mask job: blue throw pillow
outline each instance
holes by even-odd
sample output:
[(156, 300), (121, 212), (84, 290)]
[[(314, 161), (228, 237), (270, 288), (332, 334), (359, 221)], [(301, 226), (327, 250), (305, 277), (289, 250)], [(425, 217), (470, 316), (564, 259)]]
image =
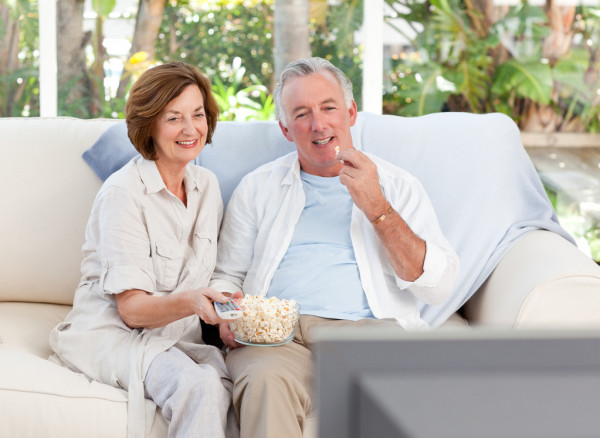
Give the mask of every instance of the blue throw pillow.
[(98, 139), (91, 148), (85, 151), (82, 156), (84, 160), (94, 171), (99, 177), (103, 182), (113, 173), (121, 168), (132, 158), (138, 154), (128, 137), (126, 125), (124, 121), (108, 128)]

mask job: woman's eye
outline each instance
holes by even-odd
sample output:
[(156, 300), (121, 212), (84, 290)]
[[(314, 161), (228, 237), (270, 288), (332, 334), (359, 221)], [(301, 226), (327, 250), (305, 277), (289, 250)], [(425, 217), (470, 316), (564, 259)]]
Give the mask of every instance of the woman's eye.
[(198, 113), (197, 112), (196, 117), (200, 118), (205, 116), (205, 114), (203, 113)]

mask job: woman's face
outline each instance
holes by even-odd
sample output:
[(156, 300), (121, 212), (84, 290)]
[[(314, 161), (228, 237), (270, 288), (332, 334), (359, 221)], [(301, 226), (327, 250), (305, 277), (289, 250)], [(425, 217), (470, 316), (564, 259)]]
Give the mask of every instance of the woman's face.
[(205, 145), (208, 128), (203, 96), (197, 85), (190, 85), (184, 89), (180, 95), (167, 104), (162, 112), (155, 121), (152, 131), (152, 136), (156, 150), (157, 158), (157, 167), (162, 168), (171, 168), (184, 167), (199, 155)]

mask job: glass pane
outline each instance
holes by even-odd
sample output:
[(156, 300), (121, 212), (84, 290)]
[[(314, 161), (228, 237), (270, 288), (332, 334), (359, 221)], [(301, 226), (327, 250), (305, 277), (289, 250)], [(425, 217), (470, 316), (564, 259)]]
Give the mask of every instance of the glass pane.
[(40, 112), (39, 97), (39, 82), (38, 78), (39, 64), (39, 36), (38, 2), (30, 0), (22, 0), (14, 1), (0, 0), (0, 116), (4, 117), (15, 116), (39, 116)]
[(449, 0), (445, 2), (426, 2), (419, 0), (387, 0), (387, 29), (394, 29), (397, 35), (396, 42), (389, 42), (386, 48), (385, 112), (409, 116), (413, 116), (442, 111), (464, 111), (477, 113), (500, 112), (507, 114), (525, 131), (570, 131), (593, 132), (600, 130), (600, 114), (598, 62), (600, 43), (600, 8), (588, 6), (554, 6), (551, 0), (535, 6), (526, 1), (498, 6), (491, 0), (472, 2)]
[(354, 98), (360, 111), (362, 107), (362, 66), (361, 29), (363, 21), (363, 0), (311, 1), (311, 45), (312, 55), (327, 59), (342, 70), (352, 82)]
[[(600, 221), (600, 147), (536, 147), (528, 148), (528, 152), (542, 180), (559, 218), (561, 224), (576, 240), (581, 250), (600, 263), (600, 229), (598, 225)], [(594, 139), (600, 146), (600, 138)]]
[[(136, 0), (102, 0), (96, 1), (58, 0), (58, 28), (59, 114), (85, 118), (96, 117), (122, 117), (128, 90), (132, 83), (146, 69), (157, 62), (182, 61), (197, 65), (211, 77), (222, 111), (222, 120), (274, 119), (274, 107), (271, 95), (274, 84), (274, 27), (276, 12), (276, 0), (190, 0), (170, 1), (158, 7)], [(362, 22), (362, 0), (308, 0), (303, 7), (311, 9), (303, 23), (297, 23), (301, 14), (286, 14), (291, 26), (305, 26), (308, 30), (304, 43), (309, 45), (313, 55), (327, 58), (344, 70), (354, 83), (355, 97), (360, 108), (362, 77), (360, 42), (356, 36)]]
[(183, 61), (197, 66), (211, 77), (214, 92), (217, 97), (221, 110), (221, 119), (227, 120), (268, 119), (274, 116), (274, 107), (269, 97), (269, 89), (272, 83), (273, 67), (273, 1), (192, 1), (185, 5), (167, 5), (158, 36), (155, 58), (160, 62)]
[[(600, 131), (600, 27), (598, 2), (568, 2), (558, 7), (551, 0), (509, 1), (484, 0), (477, 2), (450, 0), (443, 2), (427, 2), (420, 0), (387, 0), (386, 28), (390, 36), (384, 50), (384, 113), (413, 116), (442, 111), (463, 111), (477, 113), (500, 112), (512, 118), (523, 133), (594, 133)], [(579, 238), (582, 248), (600, 261), (600, 216), (599, 161), (600, 139), (584, 148), (574, 149), (579, 143), (567, 144), (560, 148), (528, 148), (562, 224), (574, 237)]]

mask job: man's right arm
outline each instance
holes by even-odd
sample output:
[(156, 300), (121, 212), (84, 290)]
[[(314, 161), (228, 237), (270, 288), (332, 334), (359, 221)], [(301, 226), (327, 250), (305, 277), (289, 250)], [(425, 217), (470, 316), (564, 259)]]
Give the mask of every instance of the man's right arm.
[(209, 286), (218, 291), (232, 293), (242, 290), (245, 278), (252, 263), (257, 230), (253, 195), (241, 184), (234, 192), (227, 207), (219, 235), (216, 266)]
[[(241, 183), (233, 194), (228, 204), (219, 235), (217, 254), (217, 263), (210, 282), (210, 286), (217, 291), (234, 294), (243, 290), (243, 285), (248, 271), (252, 263), (257, 230), (254, 204), (254, 197)], [(235, 341), (233, 333), (229, 330), (229, 322), (219, 323), (219, 333), (224, 344), (229, 348), (236, 348), (242, 346)]]

